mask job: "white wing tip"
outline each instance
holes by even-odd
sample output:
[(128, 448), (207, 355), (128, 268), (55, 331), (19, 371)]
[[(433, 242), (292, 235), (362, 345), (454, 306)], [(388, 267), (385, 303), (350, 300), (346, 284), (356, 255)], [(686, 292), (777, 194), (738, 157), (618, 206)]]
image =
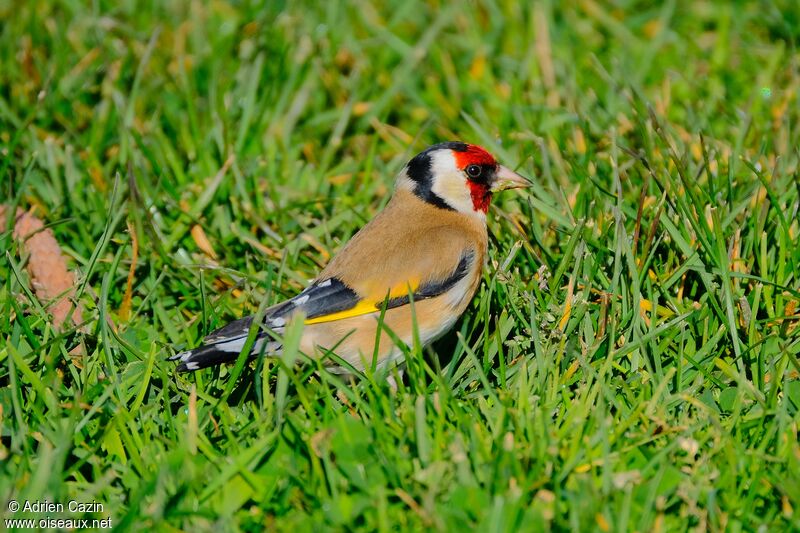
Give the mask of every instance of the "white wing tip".
[(176, 354), (169, 358), (170, 361), (178, 361), (185, 362), (192, 354), (192, 350), (187, 350), (189, 351), (184, 351)]

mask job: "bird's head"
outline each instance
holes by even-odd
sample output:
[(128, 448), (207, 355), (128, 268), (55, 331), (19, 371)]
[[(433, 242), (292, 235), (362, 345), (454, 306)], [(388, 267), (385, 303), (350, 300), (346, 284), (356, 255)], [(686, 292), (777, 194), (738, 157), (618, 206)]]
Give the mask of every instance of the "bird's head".
[(460, 142), (446, 142), (431, 146), (412, 158), (398, 177), (397, 187), (408, 189), (423, 200), (441, 208), (484, 217), (487, 212), (493, 193), (501, 190), (532, 186), (531, 182), (506, 167), (500, 165), (492, 155), (479, 146)]

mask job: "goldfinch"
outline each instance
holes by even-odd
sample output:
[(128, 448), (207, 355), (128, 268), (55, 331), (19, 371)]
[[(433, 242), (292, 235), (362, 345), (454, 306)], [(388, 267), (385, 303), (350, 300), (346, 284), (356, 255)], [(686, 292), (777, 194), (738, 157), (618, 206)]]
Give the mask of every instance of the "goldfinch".
[[(419, 341), (424, 347), (446, 332), (466, 309), (479, 284), (486, 259), (488, 242), (486, 216), (493, 193), (501, 190), (531, 186), (530, 182), (497, 162), (493, 156), (481, 147), (461, 142), (446, 142), (431, 146), (412, 158), (397, 177), (393, 196), (385, 208), (357, 233), (301, 293), (266, 310), (251, 356), (279, 356), (281, 352), (280, 338), (288, 321), (301, 315), (304, 322), (299, 350), (313, 358), (320, 358), (332, 351), (359, 371), (374, 361), (379, 369), (398, 363), (404, 352), (396, 342), (411, 346), (414, 341), (413, 324), (416, 320)], [(179, 353), (170, 359), (180, 361), (178, 372), (192, 371), (236, 360), (244, 345), (255, 317), (251, 316), (233, 322), (210, 334), (199, 348)]]

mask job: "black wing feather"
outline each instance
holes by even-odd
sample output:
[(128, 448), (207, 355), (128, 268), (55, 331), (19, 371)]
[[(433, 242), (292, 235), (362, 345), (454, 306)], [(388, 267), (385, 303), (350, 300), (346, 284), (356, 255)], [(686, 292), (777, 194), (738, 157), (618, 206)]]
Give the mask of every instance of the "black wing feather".
[(347, 310), (356, 306), (362, 298), (354, 290), (337, 278), (329, 278), (321, 281), (316, 281), (302, 292), (293, 298), (283, 303), (267, 314), (265, 318), (267, 325), (283, 325), (289, 316), (298, 311), (302, 311), (307, 320)]
[(249, 316), (234, 321), (214, 331), (204, 338), (203, 341), (206, 344), (212, 344), (247, 335), (254, 318), (253, 316)]

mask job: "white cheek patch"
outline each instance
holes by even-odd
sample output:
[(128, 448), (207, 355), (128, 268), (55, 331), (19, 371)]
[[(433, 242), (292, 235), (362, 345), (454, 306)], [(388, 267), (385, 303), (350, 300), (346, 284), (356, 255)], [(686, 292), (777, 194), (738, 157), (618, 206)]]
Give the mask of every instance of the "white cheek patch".
[(431, 172), (434, 179), (430, 190), (443, 200), (454, 209), (461, 212), (474, 214), (475, 211), (469, 189), (466, 183), (466, 179), (462, 172), (457, 168), (454, 156), (451, 151), (438, 151), (431, 154)]

